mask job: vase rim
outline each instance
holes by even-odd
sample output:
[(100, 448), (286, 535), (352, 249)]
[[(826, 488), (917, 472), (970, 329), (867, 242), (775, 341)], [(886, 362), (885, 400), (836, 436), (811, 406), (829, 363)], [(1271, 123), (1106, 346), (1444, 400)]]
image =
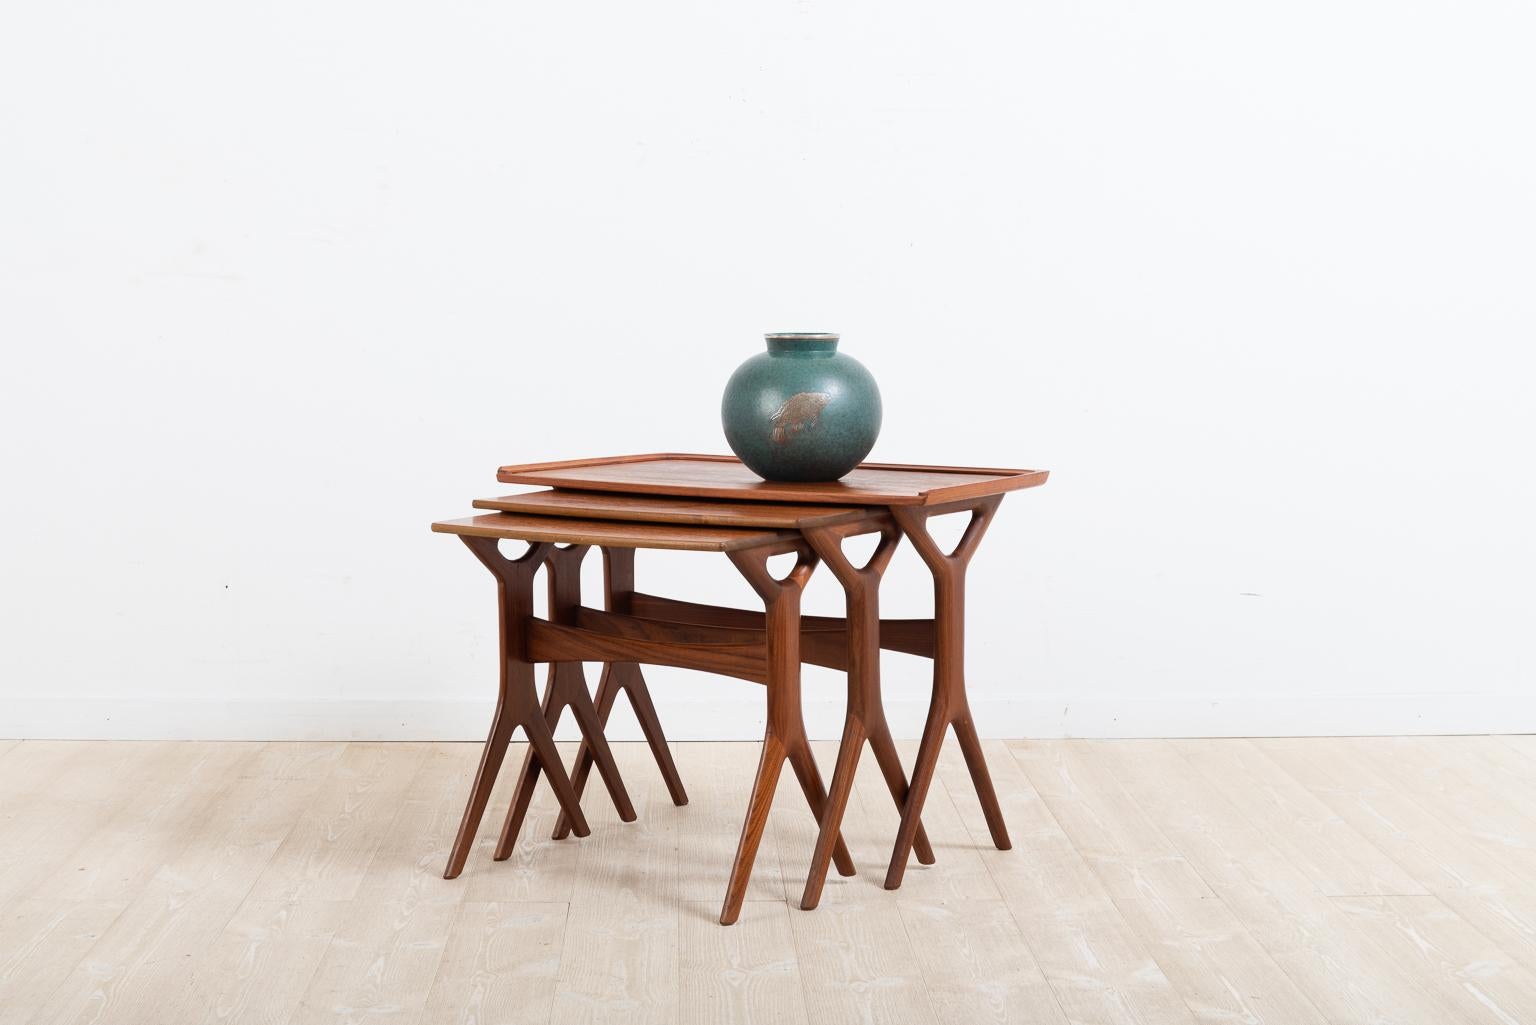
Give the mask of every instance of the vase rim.
[(840, 338), (840, 334), (823, 332), (772, 332), (764, 334), (766, 339), (775, 340), (836, 340)]

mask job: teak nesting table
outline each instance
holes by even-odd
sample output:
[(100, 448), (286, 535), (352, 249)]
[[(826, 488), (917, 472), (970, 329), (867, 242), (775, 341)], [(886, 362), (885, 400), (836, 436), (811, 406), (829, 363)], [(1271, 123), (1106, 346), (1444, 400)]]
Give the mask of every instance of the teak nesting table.
[[(445, 875), (454, 879), (463, 869), (513, 730), (521, 725), (530, 741), (494, 858), (510, 856), (540, 772), (546, 773), (563, 810), (554, 837), (589, 834), (579, 797), (594, 765), (624, 822), (636, 817), (603, 732), (618, 691), (626, 691), (676, 805), (688, 802), (639, 665), (676, 665), (765, 684), (768, 726), (720, 920), (729, 925), (737, 919), (783, 765), (788, 761), (820, 826), (800, 907), (816, 907), (831, 863), (847, 876), (855, 871), (839, 832), (862, 746), (869, 743), (901, 816), (884, 886), (899, 887), (910, 852), (926, 865), (934, 861), (920, 818), (946, 730), (953, 727), (997, 848), (1011, 846), (967, 704), (963, 671), (965, 570), (1006, 492), (1044, 484), (1046, 471), (866, 463), (832, 483), (765, 483), (732, 457), (654, 454), (501, 467), (497, 480), (554, 489), (473, 502), (479, 515), (432, 524), (435, 531), (457, 535), (497, 578), (500, 598), (501, 676), (497, 709)], [(763, 612), (694, 604), (636, 591), (633, 552), (640, 548), (724, 552), (762, 600)], [(880, 704), (879, 649), (926, 656), (935, 662), (932, 699), (909, 785)], [(803, 662), (844, 670), (848, 676), (845, 725), (828, 792), (809, 747), (801, 712), (800, 667)], [(902, 537), (909, 538), (934, 577), (935, 613), (931, 620), (881, 620), (877, 595), (882, 575)], [(846, 617), (806, 617), (799, 614), (802, 589), (819, 563), (825, 563), (845, 589)], [(604, 559), (604, 608), (584, 606), (580, 593), (580, 562), (594, 545)], [(583, 737), (569, 776), (559, 758), (551, 730), (569, 705)], [(969, 522), (956, 548), (946, 553), (927, 531), (930, 516), (969, 512)], [(875, 552), (861, 568), (844, 556), (845, 538), (878, 533)], [(533, 580), (540, 566), (548, 566), (548, 618), (533, 616)], [(604, 663), (595, 696), (588, 692), (581, 662)], [(770, 557), (795, 554), (794, 568), (777, 579), (767, 567)], [(513, 560), (500, 554), (500, 540), (527, 541), (527, 551)], [(551, 665), (541, 702), (532, 671), (539, 661)]]

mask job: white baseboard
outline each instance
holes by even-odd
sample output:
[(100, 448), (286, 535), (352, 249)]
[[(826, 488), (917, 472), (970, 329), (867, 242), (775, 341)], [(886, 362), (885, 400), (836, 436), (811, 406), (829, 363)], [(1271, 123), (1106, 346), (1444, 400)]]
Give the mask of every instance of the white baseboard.
[[(1536, 694), (1399, 695), (1340, 696), (1260, 696), (1236, 700), (1189, 697), (1078, 700), (1068, 696), (973, 701), (974, 718), (983, 737), (1185, 737), (1513, 733), (1536, 732)], [(484, 740), (493, 703), (470, 700), (270, 700), (224, 701), (168, 699), (0, 699), (0, 739), (400, 740)], [(668, 738), (675, 740), (757, 740), (763, 732), (762, 698), (752, 691), (738, 699), (657, 703)], [(806, 722), (814, 739), (836, 739), (841, 732), (842, 702), (820, 700), (806, 702)], [(912, 739), (920, 734), (927, 708), (924, 701), (887, 702), (888, 715), (897, 738)], [(641, 740), (637, 724), (622, 700), (609, 730), (614, 740)], [(558, 735), (574, 740), (574, 728), (566, 721)]]

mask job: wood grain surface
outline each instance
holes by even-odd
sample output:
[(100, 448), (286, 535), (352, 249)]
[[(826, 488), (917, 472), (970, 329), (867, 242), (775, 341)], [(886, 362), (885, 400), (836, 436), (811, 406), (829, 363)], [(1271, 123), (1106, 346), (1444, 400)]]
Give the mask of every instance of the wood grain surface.
[(1044, 484), (1049, 471), (1033, 470), (868, 463), (859, 466), (836, 482), (765, 482), (732, 456), (667, 453), (649, 454), (503, 466), (496, 477), (502, 482), (606, 492), (671, 495), (686, 498), (712, 498), (842, 505), (931, 505), (999, 494)]
[(473, 537), (635, 548), (727, 552), (790, 539), (799, 536), (791, 532), (674, 524), (652, 524), (503, 513), (489, 513), (466, 518), (436, 522), (431, 525), (434, 532)]
[(555, 515), (592, 519), (700, 525), (790, 529), (845, 524), (865, 520), (877, 514), (868, 507), (781, 503), (754, 501), (704, 500), (650, 495), (555, 489), (493, 498), (475, 499), (474, 508), (537, 515)]

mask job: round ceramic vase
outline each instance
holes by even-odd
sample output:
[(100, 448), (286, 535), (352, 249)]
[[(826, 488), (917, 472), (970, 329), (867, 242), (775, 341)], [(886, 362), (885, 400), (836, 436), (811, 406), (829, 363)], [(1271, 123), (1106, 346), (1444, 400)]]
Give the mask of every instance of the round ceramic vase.
[(881, 400), (874, 378), (860, 362), (837, 351), (839, 336), (835, 334), (767, 334), (767, 351), (745, 361), (729, 379), (722, 401), (722, 420), (728, 445), (747, 467), (768, 481), (830, 481), (839, 479), (861, 462), (873, 447), (881, 425)]

